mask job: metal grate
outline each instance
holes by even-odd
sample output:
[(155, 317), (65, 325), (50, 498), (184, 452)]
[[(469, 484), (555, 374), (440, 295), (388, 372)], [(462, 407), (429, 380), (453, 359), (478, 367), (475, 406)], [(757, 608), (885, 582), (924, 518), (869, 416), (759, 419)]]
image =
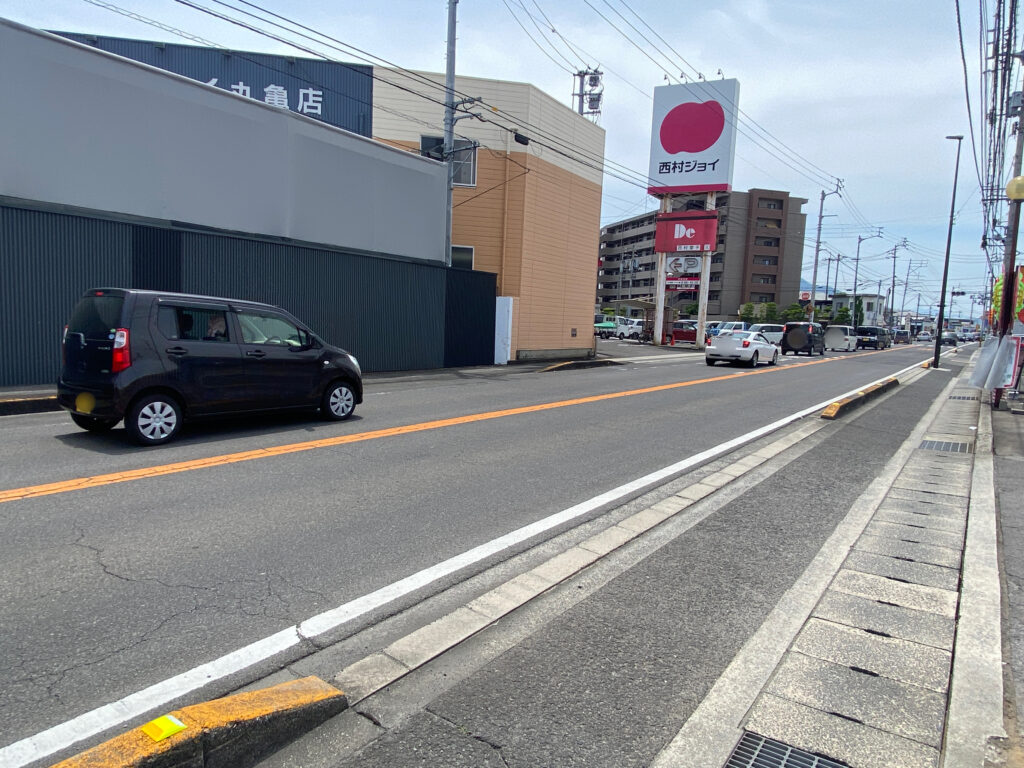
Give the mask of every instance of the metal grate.
[(804, 751), (777, 741), (772, 740), (747, 731), (735, 748), (724, 768), (849, 768), (848, 764), (834, 759)]
[(948, 398), (954, 400), (976, 401), (980, 398), (975, 395), (953, 395)]
[(919, 446), (921, 449), (957, 453), (969, 453), (973, 452), (973, 445), (969, 442), (961, 442), (930, 440), (924, 440)]

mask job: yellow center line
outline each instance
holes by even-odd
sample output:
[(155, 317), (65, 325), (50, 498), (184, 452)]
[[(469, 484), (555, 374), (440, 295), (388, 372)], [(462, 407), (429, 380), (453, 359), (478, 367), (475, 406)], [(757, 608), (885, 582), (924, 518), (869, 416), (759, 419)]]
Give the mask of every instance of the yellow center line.
[(763, 369), (610, 393), (466, 415), (419, 423), (241, 452), (67, 480), (0, 491), (0, 503), (97, 487), (243, 462), (305, 451), (421, 432), (501, 418), (658, 392), (787, 370), (794, 368), (838, 361), (847, 358), (827, 358), (779, 367), (770, 367)]

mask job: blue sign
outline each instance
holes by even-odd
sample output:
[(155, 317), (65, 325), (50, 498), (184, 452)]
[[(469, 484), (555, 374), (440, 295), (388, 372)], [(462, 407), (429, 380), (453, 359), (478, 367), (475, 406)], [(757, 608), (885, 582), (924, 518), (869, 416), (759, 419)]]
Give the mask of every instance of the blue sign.
[(367, 137), (372, 137), (373, 67), (320, 60), (108, 37), (76, 33), (56, 32), (63, 37), (153, 66), (281, 108), (290, 110)]

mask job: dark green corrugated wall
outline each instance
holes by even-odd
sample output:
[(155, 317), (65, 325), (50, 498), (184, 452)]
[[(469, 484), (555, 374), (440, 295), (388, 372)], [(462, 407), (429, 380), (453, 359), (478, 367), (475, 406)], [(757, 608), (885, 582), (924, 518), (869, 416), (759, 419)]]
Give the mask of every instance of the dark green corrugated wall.
[(493, 363), (495, 279), (493, 274), (447, 269), (440, 266), (229, 235), (109, 221), (96, 217), (0, 206), (0, 318), (6, 343), (0, 347), (0, 387), (54, 383), (59, 373), (59, 335), (78, 296), (89, 287), (122, 286), (201, 293), (264, 301), (285, 307), (326, 339), (355, 353), (365, 371), (397, 371)]

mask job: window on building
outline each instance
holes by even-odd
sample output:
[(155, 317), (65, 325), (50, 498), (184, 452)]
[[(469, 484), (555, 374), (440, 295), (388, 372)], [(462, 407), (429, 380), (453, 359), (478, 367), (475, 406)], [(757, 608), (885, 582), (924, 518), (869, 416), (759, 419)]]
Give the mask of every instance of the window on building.
[(775, 294), (771, 293), (764, 293), (760, 294), (752, 294), (752, 301), (755, 303), (766, 303), (775, 301)]
[(874, 312), (874, 302), (867, 302), (866, 304), (865, 311), (868, 312)]
[(753, 274), (752, 277), (752, 282), (759, 284), (771, 285), (776, 283), (776, 275), (757, 274)]
[[(453, 184), (457, 186), (476, 186), (476, 172), (477, 148), (475, 142), (465, 139), (454, 139), (453, 171)], [(443, 137), (431, 136), (421, 136), (421, 155), (443, 161)]]
[(720, 301), (720, 291), (709, 291), (708, 296), (708, 301)]
[(760, 247), (770, 247), (775, 248), (779, 247), (780, 242), (779, 238), (767, 237), (755, 237), (754, 245)]
[(756, 220), (756, 226), (760, 228), (775, 229), (781, 229), (781, 220), (758, 217)]
[(772, 256), (755, 256), (752, 262), (756, 265), (761, 265), (778, 266), (778, 257)]
[(460, 246), (452, 245), (451, 250), (451, 266), (456, 268), (469, 269), (473, 269), (474, 248), (469, 246)]
[(724, 263), (724, 255), (714, 254), (712, 258), (711, 264), (719, 264)]
[(781, 210), (783, 207), (783, 201), (779, 199), (761, 198), (758, 202), (758, 207), (764, 209), (770, 209)]

